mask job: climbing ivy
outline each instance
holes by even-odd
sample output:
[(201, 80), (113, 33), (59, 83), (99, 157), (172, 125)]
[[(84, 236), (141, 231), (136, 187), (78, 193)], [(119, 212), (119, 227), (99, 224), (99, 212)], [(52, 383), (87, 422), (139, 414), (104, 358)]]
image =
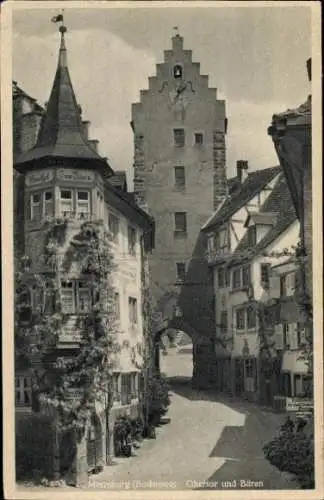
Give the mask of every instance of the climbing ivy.
[[(70, 240), (66, 251), (63, 246), (66, 241), (67, 222), (58, 220), (51, 224), (47, 223), (43, 259), (44, 269), (42, 273), (33, 271), (33, 265), (30, 257), (24, 256), (16, 262), (15, 291), (15, 351), (17, 368), (28, 368), (33, 374), (33, 397), (35, 409), (55, 413), (60, 430), (72, 429), (82, 433), (93, 410), (95, 401), (106, 401), (111, 409), (113, 398), (113, 373), (120, 348), (118, 340), (118, 331), (114, 309), (114, 290), (112, 276), (115, 268), (111, 247), (110, 236), (101, 221), (83, 223), (79, 232)], [(73, 271), (73, 278), (86, 280), (90, 291), (90, 306), (88, 311), (78, 315), (75, 327), (80, 335), (78, 348), (68, 355), (64, 355), (58, 348), (61, 332), (69, 317), (62, 308), (61, 281), (68, 281)], [(30, 304), (30, 288), (34, 290), (34, 306)]]

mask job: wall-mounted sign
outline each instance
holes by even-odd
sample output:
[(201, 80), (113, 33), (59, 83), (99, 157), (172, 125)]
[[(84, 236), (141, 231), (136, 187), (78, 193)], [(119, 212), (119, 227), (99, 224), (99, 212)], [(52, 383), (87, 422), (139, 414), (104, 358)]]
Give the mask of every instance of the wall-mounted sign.
[(61, 168), (57, 170), (57, 178), (61, 180), (72, 181), (93, 181), (95, 177), (95, 175), (93, 171), (89, 170), (71, 169), (65, 168)]
[(52, 169), (45, 169), (41, 170), (32, 172), (28, 172), (26, 175), (26, 186), (30, 187), (31, 186), (41, 185), (48, 182), (52, 181), (54, 176), (54, 173)]

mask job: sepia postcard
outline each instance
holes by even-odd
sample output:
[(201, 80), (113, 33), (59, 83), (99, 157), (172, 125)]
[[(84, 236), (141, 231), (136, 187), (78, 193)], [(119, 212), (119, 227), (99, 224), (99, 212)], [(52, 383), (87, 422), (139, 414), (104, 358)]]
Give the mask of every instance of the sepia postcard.
[(3, 348), (4, 498), (207, 499), (323, 499), (323, 317), (321, 16), (319, 2), (108, 1), (6, 1), (1, 8), (1, 121)]

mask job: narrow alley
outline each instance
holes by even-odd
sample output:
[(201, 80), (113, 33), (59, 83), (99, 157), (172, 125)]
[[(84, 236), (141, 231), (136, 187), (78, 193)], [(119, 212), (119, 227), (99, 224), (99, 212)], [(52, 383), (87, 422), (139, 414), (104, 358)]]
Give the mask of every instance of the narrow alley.
[(136, 456), (130, 458), (116, 459), (116, 465), (107, 468), (99, 474), (89, 477), (89, 489), (201, 489), (206, 488), (227, 489), (231, 488), (264, 489), (296, 489), (295, 485), (274, 468), (263, 458), (262, 445), (275, 434), (283, 417), (269, 411), (265, 411), (253, 404), (214, 396), (205, 392), (197, 392), (191, 388), (190, 370), (193, 370), (189, 346), (177, 349), (169, 349), (168, 354), (162, 358), (162, 367), (169, 378), (171, 389), (171, 404), (166, 418), (171, 421), (157, 428), (157, 440), (144, 440), (141, 448), (136, 451)]

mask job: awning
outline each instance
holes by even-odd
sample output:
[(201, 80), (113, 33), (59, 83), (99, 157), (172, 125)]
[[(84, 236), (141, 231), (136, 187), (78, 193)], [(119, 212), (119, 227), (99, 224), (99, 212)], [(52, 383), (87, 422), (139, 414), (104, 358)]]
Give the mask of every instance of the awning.
[(305, 360), (304, 359), (300, 359), (301, 353), (301, 351), (287, 351), (283, 353), (282, 366), (281, 370), (283, 371), (287, 371), (298, 374), (307, 374), (308, 372), (308, 367)]

